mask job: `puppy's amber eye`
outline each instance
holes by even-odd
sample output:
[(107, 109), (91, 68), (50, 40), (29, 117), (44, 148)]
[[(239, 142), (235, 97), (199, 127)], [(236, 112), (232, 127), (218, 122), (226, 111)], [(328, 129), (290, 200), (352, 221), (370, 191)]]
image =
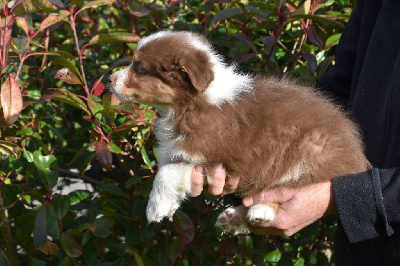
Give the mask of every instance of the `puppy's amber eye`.
[(138, 74), (148, 74), (148, 71), (145, 69), (143, 67), (141, 63), (135, 63), (135, 72)]

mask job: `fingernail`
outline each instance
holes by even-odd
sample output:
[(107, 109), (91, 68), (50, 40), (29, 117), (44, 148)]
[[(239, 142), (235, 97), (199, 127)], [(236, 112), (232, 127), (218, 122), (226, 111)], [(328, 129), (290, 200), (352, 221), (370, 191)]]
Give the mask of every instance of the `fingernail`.
[(244, 198), (242, 203), (243, 203), (244, 206), (248, 207), (252, 206), (254, 202), (253, 203), (253, 198), (251, 197), (247, 197), (245, 198)]
[(221, 171), (225, 171), (225, 168), (223, 164), (221, 164), (223, 163), (219, 164), (216, 166), (216, 170)]
[(196, 165), (195, 168), (195, 172), (196, 174), (204, 176), (204, 174), (205, 170), (203, 166), (199, 165)]

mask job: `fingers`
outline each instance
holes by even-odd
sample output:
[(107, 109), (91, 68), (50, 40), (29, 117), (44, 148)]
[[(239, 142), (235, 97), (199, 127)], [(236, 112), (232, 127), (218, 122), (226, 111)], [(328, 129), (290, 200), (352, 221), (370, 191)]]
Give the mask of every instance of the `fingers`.
[(214, 195), (218, 195), (222, 194), (224, 189), (226, 176), (226, 171), (223, 165), (221, 164), (220, 164), (215, 168), (213, 177), (207, 181), (209, 181), (209, 184), (208, 189), (210, 194)]
[[(208, 180), (208, 190), (210, 194), (214, 195), (227, 194), (235, 192), (238, 186), (239, 182), (239, 178), (226, 177), (226, 170), (223, 164), (218, 164), (215, 168), (212, 176)], [(195, 197), (199, 196), (203, 190), (203, 187), (205, 183), (206, 171), (203, 166), (198, 165), (193, 168), (191, 175), (191, 189), (190, 196)]]
[(205, 179), (205, 170), (203, 166), (199, 166), (199, 165), (193, 168), (191, 176), (191, 189), (190, 196), (192, 197), (196, 197), (200, 195), (203, 189), (203, 187)]

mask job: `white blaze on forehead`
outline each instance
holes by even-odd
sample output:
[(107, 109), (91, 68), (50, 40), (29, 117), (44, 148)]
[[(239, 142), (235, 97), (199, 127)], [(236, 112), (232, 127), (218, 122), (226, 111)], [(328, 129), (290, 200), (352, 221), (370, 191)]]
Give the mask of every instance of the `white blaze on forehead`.
[(224, 102), (234, 103), (241, 93), (247, 93), (251, 94), (253, 90), (252, 83), (252, 77), (249, 75), (245, 75), (238, 72), (235, 65), (231, 66), (226, 65), (222, 56), (217, 54), (211, 45), (198, 35), (190, 32), (175, 32), (161, 31), (146, 37), (142, 38), (137, 47), (137, 50), (157, 39), (172, 37), (178, 38), (182, 41), (182, 45), (186, 44), (191, 46), (195, 49), (205, 52), (213, 66), (212, 68), (214, 75), (214, 79), (204, 93), (207, 97), (207, 101), (211, 104), (219, 106)]

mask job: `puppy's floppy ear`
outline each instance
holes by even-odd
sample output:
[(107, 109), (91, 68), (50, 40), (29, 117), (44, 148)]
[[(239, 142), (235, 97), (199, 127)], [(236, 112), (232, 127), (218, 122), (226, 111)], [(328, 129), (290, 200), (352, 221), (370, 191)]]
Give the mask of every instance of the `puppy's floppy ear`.
[(180, 59), (179, 63), (181, 71), (186, 72), (194, 88), (200, 92), (202, 92), (207, 89), (210, 84), (214, 78), (214, 74), (212, 68), (212, 64), (204, 53), (205, 52), (192, 52), (189, 56), (185, 56)]

